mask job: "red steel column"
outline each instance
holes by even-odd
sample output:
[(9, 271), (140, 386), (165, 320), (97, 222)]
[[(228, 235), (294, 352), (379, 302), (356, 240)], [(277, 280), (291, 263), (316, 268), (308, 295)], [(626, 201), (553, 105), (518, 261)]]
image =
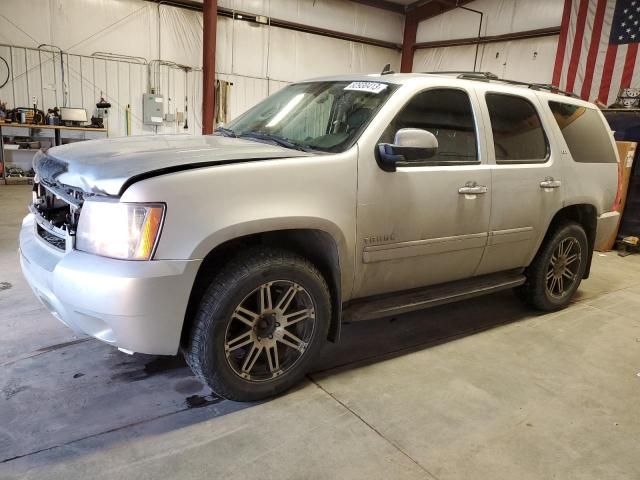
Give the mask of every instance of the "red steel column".
[(213, 133), (214, 128), (215, 110), (215, 64), (216, 42), (217, 12), (217, 0), (204, 0), (203, 5), (203, 90), (202, 117), (202, 134), (208, 134)]
[(415, 11), (409, 11), (405, 17), (405, 22), (403, 40), (401, 62), (401, 73), (408, 73), (412, 72), (414, 51), (414, 46), (416, 42), (416, 38), (418, 22)]

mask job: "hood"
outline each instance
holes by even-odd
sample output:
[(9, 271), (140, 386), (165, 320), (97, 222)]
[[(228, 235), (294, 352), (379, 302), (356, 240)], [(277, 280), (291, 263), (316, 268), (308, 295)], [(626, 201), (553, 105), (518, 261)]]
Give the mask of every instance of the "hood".
[(50, 185), (64, 185), (74, 187), (93, 194), (119, 196), (132, 183), (141, 179), (163, 174), (187, 169), (250, 161), (308, 156), (311, 154), (268, 144), (242, 139), (210, 135), (156, 135), (79, 142), (51, 148), (45, 153), (38, 153), (34, 159), (34, 168), (39, 179)]

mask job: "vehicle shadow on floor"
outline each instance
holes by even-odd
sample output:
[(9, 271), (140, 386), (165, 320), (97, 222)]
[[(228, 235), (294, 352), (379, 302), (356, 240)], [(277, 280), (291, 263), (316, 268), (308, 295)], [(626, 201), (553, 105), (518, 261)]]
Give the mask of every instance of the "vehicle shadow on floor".
[[(0, 428), (0, 462), (20, 462), (23, 467), (52, 465), (122, 441), (127, 435), (118, 435), (133, 426), (137, 436), (159, 435), (255, 406), (257, 404), (231, 402), (218, 397), (196, 380), (181, 357), (128, 356), (96, 341), (90, 341), (70, 346), (46, 360), (43, 356), (24, 361), (35, 363), (25, 370), (25, 364), (13, 374), (47, 376), (50, 369), (51, 380), (24, 381), (5, 394), (6, 402), (0, 413), (15, 416), (6, 429)], [(536, 316), (533, 312), (522, 306), (509, 291), (397, 317), (343, 325), (340, 343), (327, 343), (310, 375), (310, 379), (320, 379), (342, 371), (378, 362), (428, 348), (476, 333)], [(40, 391), (39, 398), (60, 397), (60, 404), (42, 405), (40, 400), (26, 396), (30, 389)], [(90, 372), (92, 377), (85, 382), (82, 401), (75, 404), (80, 380)], [(67, 425), (57, 433), (49, 434), (48, 422)], [(38, 409), (42, 410), (35, 419), (25, 417)], [(63, 372), (62, 380), (54, 379), (59, 370)], [(125, 400), (126, 409), (117, 402)], [(80, 442), (87, 444), (80, 448), (75, 448)]]
[(511, 292), (502, 292), (491, 295), (415, 312), (401, 316), (342, 325), (340, 342), (327, 344), (313, 370), (312, 377), (329, 376), (337, 372), (375, 363), (416, 351), (429, 348), (470, 335), (511, 323), (539, 316), (539, 313), (526, 308), (515, 297)]

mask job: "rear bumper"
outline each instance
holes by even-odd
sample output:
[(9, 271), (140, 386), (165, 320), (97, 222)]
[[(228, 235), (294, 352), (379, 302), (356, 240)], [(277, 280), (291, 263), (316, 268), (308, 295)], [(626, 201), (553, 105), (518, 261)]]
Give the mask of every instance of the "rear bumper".
[(597, 250), (606, 244), (612, 236), (618, 227), (620, 220), (620, 213), (615, 211), (607, 212), (598, 217), (595, 242), (595, 249)]
[(199, 260), (126, 261), (106, 258), (73, 250), (65, 253), (52, 248), (36, 234), (34, 217), (30, 214), (24, 219), (20, 235), (20, 257), (23, 273), (38, 298), (53, 315), (76, 332), (81, 332), (123, 349), (141, 353), (170, 355), (177, 354), (186, 308), (191, 290), (200, 262)]

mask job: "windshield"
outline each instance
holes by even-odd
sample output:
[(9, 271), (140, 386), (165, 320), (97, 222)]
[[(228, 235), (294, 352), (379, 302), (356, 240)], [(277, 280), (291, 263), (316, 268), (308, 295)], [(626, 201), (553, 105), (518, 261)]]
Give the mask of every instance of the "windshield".
[(257, 141), (273, 143), (290, 148), (331, 152), (341, 152), (352, 146), (366, 126), (397, 86), (373, 81), (336, 81), (293, 84), (272, 95), (224, 127), (216, 130), (219, 135), (235, 136)]

